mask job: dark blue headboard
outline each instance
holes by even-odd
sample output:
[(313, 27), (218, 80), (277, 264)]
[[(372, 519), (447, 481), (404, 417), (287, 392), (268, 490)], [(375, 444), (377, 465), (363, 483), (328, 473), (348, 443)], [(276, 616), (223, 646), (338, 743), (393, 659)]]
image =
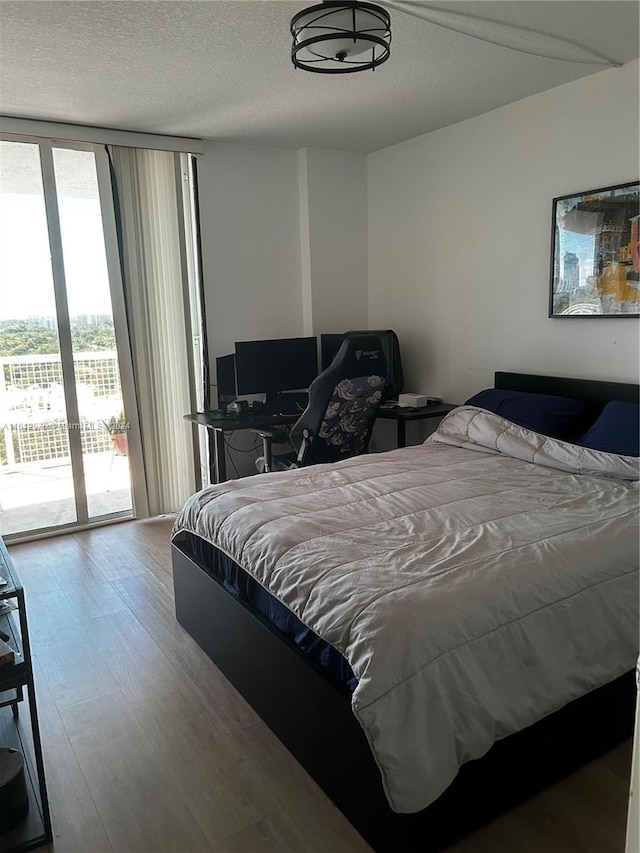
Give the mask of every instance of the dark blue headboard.
[(640, 403), (640, 388), (639, 384), (569, 378), (563, 377), (503, 372), (496, 372), (494, 379), (494, 388), (523, 392), (547, 394), (561, 396), (581, 400), (594, 405), (603, 404), (611, 400), (619, 400)]

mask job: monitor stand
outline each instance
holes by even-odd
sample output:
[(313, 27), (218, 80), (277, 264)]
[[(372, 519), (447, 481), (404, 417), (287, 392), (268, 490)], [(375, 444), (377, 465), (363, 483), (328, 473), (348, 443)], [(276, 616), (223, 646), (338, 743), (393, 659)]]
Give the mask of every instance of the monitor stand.
[(308, 400), (308, 392), (273, 392), (266, 392), (266, 398), (264, 406), (264, 412), (270, 414), (301, 414), (307, 406)]
[(296, 404), (303, 409), (308, 405), (309, 397), (308, 391), (291, 391), (287, 392), (281, 392), (279, 396), (279, 401), (281, 405), (283, 404), (287, 405)]
[(276, 413), (278, 410), (279, 405), (280, 395), (278, 391), (267, 391), (265, 399), (265, 408), (267, 412)]

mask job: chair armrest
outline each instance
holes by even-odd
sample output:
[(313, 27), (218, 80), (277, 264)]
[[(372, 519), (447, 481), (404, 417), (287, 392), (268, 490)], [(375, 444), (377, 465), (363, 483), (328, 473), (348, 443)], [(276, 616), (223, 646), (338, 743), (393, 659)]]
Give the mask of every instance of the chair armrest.
[(273, 460), (272, 453), (272, 443), (278, 444), (287, 443), (289, 440), (289, 434), (288, 430), (273, 428), (252, 428), (252, 432), (258, 435), (262, 438), (264, 458), (264, 472), (271, 472)]

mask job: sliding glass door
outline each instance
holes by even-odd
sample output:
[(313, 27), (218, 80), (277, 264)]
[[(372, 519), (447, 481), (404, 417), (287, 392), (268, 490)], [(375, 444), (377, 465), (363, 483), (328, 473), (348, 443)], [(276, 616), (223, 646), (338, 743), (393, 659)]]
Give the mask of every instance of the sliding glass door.
[(140, 448), (128, 342), (119, 276), (107, 166), (103, 152), (88, 145), (67, 146), (63, 143), (0, 140), (0, 414), (0, 533), (11, 538), (135, 514), (132, 486), (138, 496), (144, 493)]

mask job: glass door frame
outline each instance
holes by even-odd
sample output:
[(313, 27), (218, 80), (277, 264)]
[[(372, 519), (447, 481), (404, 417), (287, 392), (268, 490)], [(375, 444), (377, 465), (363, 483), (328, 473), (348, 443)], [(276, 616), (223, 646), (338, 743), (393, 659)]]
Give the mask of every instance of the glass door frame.
[[(148, 517), (147, 492), (129, 337), (128, 333), (109, 165), (104, 145), (2, 133), (0, 140), (37, 145), (39, 150), (50, 253), (67, 423), (67, 431), (77, 521), (3, 536), (7, 543), (25, 541), (99, 525), (113, 521)], [(133, 512), (122, 511), (89, 517), (82, 447), (82, 435), (77, 394), (62, 238), (53, 154), (53, 150), (61, 148), (86, 151), (94, 153), (117, 352), (124, 407), (128, 423), (128, 448)]]
[[(183, 280), (186, 284), (183, 292), (185, 324), (189, 354), (188, 362), (190, 399), (192, 412), (203, 411), (205, 407), (204, 384), (197, 378), (203, 375), (205, 352), (202, 334), (204, 306), (200, 298), (201, 288), (200, 271), (198, 265), (199, 250), (197, 243), (197, 205), (194, 193), (195, 182), (193, 172), (192, 155), (175, 152), (174, 157), (175, 183), (178, 206), (181, 211), (184, 225), (179, 234), (181, 263), (183, 271)], [(193, 436), (193, 457), (196, 488), (205, 488), (211, 484), (208, 460), (208, 435), (209, 431), (194, 425)]]

